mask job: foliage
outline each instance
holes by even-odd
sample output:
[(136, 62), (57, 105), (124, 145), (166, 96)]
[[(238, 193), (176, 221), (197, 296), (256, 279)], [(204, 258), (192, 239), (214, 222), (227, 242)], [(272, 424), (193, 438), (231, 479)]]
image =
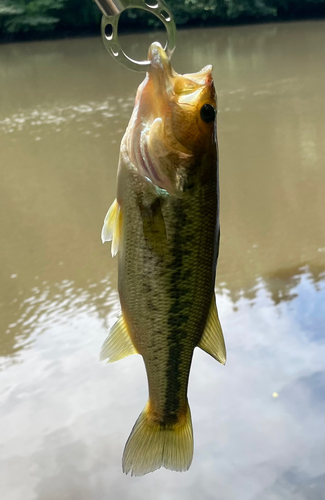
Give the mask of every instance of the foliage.
[(4, 32), (11, 33), (27, 32), (31, 30), (38, 30), (42, 31), (49, 30), (53, 30), (55, 26), (61, 19), (57, 16), (52, 15), (62, 9), (66, 0), (0, 0), (0, 27)]
[[(56, 36), (76, 34), (94, 33), (99, 31), (101, 13), (93, 0), (0, 0), (0, 40)], [(223, 24), (269, 20), (325, 16), (324, 0), (167, 0), (172, 10), (178, 25), (210, 24)], [(129, 29), (155, 25), (160, 22), (143, 12), (139, 15), (130, 9), (127, 15), (123, 17), (123, 26)]]
[(220, 22), (225, 22), (246, 17), (254, 18), (274, 16), (276, 13), (276, 9), (268, 6), (264, 0), (220, 0), (217, 2), (213, 0), (203, 0), (199, 1), (191, 0), (184, 0), (181, 4), (175, 1), (174, 1), (177, 12), (178, 23), (184, 24), (195, 21), (198, 18), (205, 22), (210, 22), (214, 20)]

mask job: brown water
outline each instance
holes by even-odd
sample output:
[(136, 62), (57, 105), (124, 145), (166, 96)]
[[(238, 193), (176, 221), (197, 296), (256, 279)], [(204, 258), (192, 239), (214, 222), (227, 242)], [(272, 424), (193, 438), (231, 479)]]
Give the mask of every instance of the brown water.
[[(130, 478), (121, 473), (121, 457), (126, 439), (148, 396), (142, 358), (134, 356), (108, 366), (98, 362), (99, 349), (118, 312), (117, 262), (110, 257), (110, 245), (100, 243), (101, 223), (114, 196), (119, 144), (132, 109), (135, 90), (142, 77), (117, 65), (106, 53), (99, 38), (0, 46), (0, 152), (1, 172), (0, 195), (1, 262), (0, 317), (0, 500), (103, 500), (116, 498), (174, 500), (324, 500), (325, 492), (325, 282), (324, 58), (325, 22), (301, 23), (180, 31), (173, 64), (178, 72), (196, 71), (212, 62), (219, 102), (219, 126), (222, 233), (217, 285), (217, 298), (228, 350), (228, 363), (224, 368), (201, 351), (195, 352), (189, 391), (195, 437), (195, 453), (191, 471), (181, 474), (161, 470), (141, 478)], [(134, 56), (149, 44), (146, 35), (133, 35), (123, 41)]]

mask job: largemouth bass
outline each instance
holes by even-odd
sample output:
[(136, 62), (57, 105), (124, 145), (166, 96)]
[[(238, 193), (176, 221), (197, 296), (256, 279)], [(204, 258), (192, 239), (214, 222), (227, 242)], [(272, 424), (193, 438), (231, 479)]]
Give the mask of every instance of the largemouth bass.
[(138, 89), (134, 109), (121, 145), (117, 182), (117, 196), (106, 216), (102, 232), (102, 242), (112, 240), (112, 256), (118, 254), (118, 287), (122, 312), (102, 347), (101, 358), (112, 362), (131, 354), (140, 353), (143, 357), (148, 378), (149, 396), (148, 403), (136, 422), (125, 447), (123, 458), (123, 471), (139, 476), (163, 467), (178, 471), (186, 471), (191, 464), (193, 453), (193, 437), (190, 411), (187, 398), (188, 379), (194, 349), (197, 345), (224, 365), (226, 358), (226, 350), (217, 311), (214, 290), (219, 243), (219, 210), (218, 159), (216, 129), (216, 98), (211, 65), (197, 73), (181, 75), (174, 71), (161, 45), (154, 42), (149, 51), (151, 69)]

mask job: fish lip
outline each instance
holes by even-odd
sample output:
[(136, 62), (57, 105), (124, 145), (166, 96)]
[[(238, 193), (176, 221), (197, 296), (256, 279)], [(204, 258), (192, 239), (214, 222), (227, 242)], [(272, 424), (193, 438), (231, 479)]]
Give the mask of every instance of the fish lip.
[(171, 64), (165, 51), (159, 42), (153, 42), (149, 48), (148, 59), (151, 64), (148, 72), (149, 78), (153, 84), (152, 89), (156, 96), (163, 101), (166, 101), (173, 92), (173, 82), (172, 84), (174, 73)]
[(165, 51), (159, 42), (154, 42), (149, 46), (148, 59), (151, 63), (151, 67), (149, 70), (149, 73), (151, 68), (159, 69), (167, 69), (171, 68), (171, 66), (167, 55)]
[(164, 188), (161, 176), (158, 169), (154, 163), (149, 152), (149, 146), (148, 141), (151, 128), (156, 119), (164, 120), (171, 98), (173, 91), (173, 81), (172, 83), (173, 72), (167, 54), (159, 42), (153, 42), (149, 48), (148, 58), (151, 64), (146, 78), (139, 88), (136, 100), (136, 106), (134, 110), (134, 119), (130, 121), (129, 128), (128, 152), (131, 161), (142, 175), (150, 179), (150, 181), (159, 187)]

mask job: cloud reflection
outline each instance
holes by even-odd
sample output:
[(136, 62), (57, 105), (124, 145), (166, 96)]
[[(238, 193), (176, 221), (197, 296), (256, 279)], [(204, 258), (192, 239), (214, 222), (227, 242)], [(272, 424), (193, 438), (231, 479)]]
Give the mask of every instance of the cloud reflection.
[[(325, 368), (325, 339), (318, 336), (318, 319), (311, 314), (307, 323), (298, 314), (302, 302), (308, 312), (316, 301), (323, 314), (325, 306), (325, 288), (323, 282), (319, 283), (317, 292), (309, 273), (304, 272), (292, 289), (292, 299), (275, 304), (266, 286), (261, 283), (254, 298), (256, 307), (251, 307), (251, 300), (243, 296), (237, 302), (237, 313), (233, 314), (233, 303), (227, 294), (218, 295), (219, 308), (228, 348), (228, 363), (224, 368), (198, 349), (195, 353), (189, 391), (195, 437), (195, 458), (190, 473), (178, 475), (162, 470), (152, 475), (133, 480), (122, 475), (120, 468), (122, 450), (129, 431), (147, 399), (146, 379), (141, 357), (135, 355), (110, 366), (98, 362), (98, 353), (108, 327), (105, 318), (112, 324), (118, 309), (117, 295), (112, 292), (107, 281), (97, 288), (91, 285), (87, 293), (79, 289), (79, 295), (70, 282), (55, 287), (55, 293), (36, 294), (30, 313), (36, 320), (31, 340), (19, 353), (19, 362), (7, 367), (1, 377), (2, 400), (0, 415), (4, 465), (8, 472), (4, 484), (6, 499), (16, 490), (17, 498), (48, 500), (56, 498), (53, 492), (62, 499), (105, 498), (108, 490), (114, 498), (131, 493), (131, 498), (179, 498), (180, 489), (187, 499), (214, 498), (211, 492), (218, 491), (221, 497), (231, 500), (312, 499), (308, 492), (312, 484), (321, 491), (323, 483), (325, 433), (323, 424)], [(13, 486), (11, 463), (15, 463), (15, 476), (26, 477), (26, 468), (32, 473), (31, 478)]]

